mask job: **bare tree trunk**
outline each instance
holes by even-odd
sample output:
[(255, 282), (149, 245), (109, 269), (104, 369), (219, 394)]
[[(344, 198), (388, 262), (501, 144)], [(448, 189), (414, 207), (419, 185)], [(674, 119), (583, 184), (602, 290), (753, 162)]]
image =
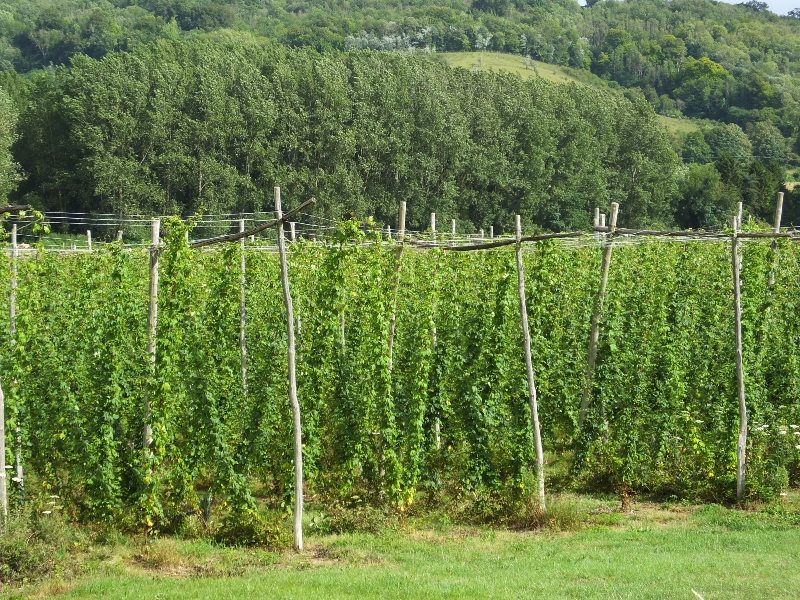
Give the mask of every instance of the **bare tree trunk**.
[(530, 337), (525, 290), (524, 269), (521, 250), (521, 222), (520, 215), (516, 215), (516, 235), (517, 239), (516, 250), (516, 263), (518, 275), (518, 287), (520, 306), (521, 322), (522, 326), (530, 409), (534, 441), (537, 473), (537, 487), (540, 509), (545, 510), (544, 462), (538, 412), (537, 392), (535, 385), (532, 363)]
[[(583, 427), (591, 393), (599, 336), (599, 329), (602, 316), (604, 298), (606, 289), (613, 245), (613, 234), (615, 230), (619, 205), (613, 202), (609, 230), (610, 237), (603, 249), (601, 269), (601, 281), (592, 318), (584, 391), (581, 403), (578, 424), (579, 428)], [(604, 216), (601, 213), (601, 223)]]
[(0, 455), (2, 458), (2, 462), (0, 465), (0, 508), (2, 511), (2, 523), (6, 523), (8, 513), (7, 490), (7, 485), (5, 463), (6, 437), (5, 434), (5, 400), (2, 388), (0, 385)]
[(297, 396), (295, 361), (295, 346), (293, 305), (289, 287), (288, 270), (282, 217), (280, 188), (275, 186), (275, 203), (276, 217), (279, 221), (278, 228), (278, 244), (281, 268), (281, 274), (283, 293), (287, 314), (288, 355), (289, 397), (293, 418), (294, 434), (295, 503), (294, 512), (294, 548), (300, 552), (303, 548), (302, 518), (303, 514), (303, 468), (301, 422), (300, 408)]
[(739, 432), (737, 442), (737, 466), (736, 470), (737, 482), (737, 499), (741, 501), (744, 497), (746, 478), (747, 413), (745, 397), (742, 349), (742, 332), (741, 327), (742, 323), (741, 302), (740, 277), (741, 260), (739, 254), (737, 232), (740, 224), (738, 219), (734, 216), (733, 221), (734, 234), (732, 240), (732, 270), (734, 289), (735, 328), (737, 390), (739, 405)]
[[(240, 267), (241, 271), (240, 280), (240, 346), (241, 372), (244, 395), (246, 397), (248, 393), (247, 374), (246, 328), (246, 270), (245, 247), (245, 238), (241, 238), (240, 243), (241, 256), (240, 259)], [(245, 222), (242, 218), (239, 223), (239, 228), (240, 232), (245, 232)]]
[[(147, 325), (147, 353), (149, 358), (151, 374), (155, 371), (156, 353), (156, 338), (157, 322), (159, 266), (159, 245), (160, 219), (153, 219), (151, 226), (151, 240), (149, 274), (149, 301)], [(153, 440), (152, 435), (151, 412), (150, 399), (147, 391), (144, 396), (143, 409), (144, 420), (143, 433), (143, 446), (145, 458), (149, 457), (150, 449)]]
[[(17, 237), (17, 225), (15, 222), (12, 227), (11, 239), (12, 245), (12, 251), (10, 305), (10, 310), (9, 314), (10, 322), (10, 338), (12, 351), (16, 344), (16, 325), (15, 321), (16, 305), (17, 275), (18, 246)], [(17, 424), (15, 428), (15, 444), (14, 451), (15, 457), (16, 477), (14, 478), (18, 484), (20, 491), (24, 491), (24, 474), (21, 456), (22, 445), (21, 440), (21, 430), (19, 422), (19, 409), (17, 409)], [(5, 455), (2, 456), (3, 468), (5, 472)]]

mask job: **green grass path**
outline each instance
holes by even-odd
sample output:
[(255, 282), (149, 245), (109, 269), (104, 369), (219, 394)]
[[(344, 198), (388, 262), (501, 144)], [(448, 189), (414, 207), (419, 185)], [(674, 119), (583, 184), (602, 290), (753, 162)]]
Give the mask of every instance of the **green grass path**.
[(340, 559), (330, 564), (307, 564), (304, 569), (275, 567), (268, 571), (224, 579), (197, 578), (177, 579), (156, 575), (124, 573), (90, 579), (67, 593), (68, 598), (149, 599), (202, 599), (217, 600), (251, 598), (320, 600), (381, 598), (396, 599), (450, 598), (635, 599), (694, 599), (691, 589), (697, 590), (706, 600), (735, 599), (787, 599), (800, 597), (800, 531), (796, 529), (733, 531), (712, 526), (696, 527), (647, 525), (641, 528), (596, 528), (573, 534), (542, 534), (477, 532), (471, 535), (454, 535), (420, 532), (382, 537), (359, 535), (327, 538), (325, 556)]

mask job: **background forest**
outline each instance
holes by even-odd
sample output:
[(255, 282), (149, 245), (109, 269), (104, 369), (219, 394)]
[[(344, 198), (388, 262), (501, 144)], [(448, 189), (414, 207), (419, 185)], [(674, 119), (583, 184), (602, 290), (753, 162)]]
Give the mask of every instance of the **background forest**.
[[(509, 231), (514, 212), (522, 212), (528, 228), (561, 229), (586, 226), (593, 206), (623, 201), (623, 224), (719, 227), (740, 199), (753, 217), (768, 218), (781, 185), (800, 177), (800, 10), (779, 17), (755, 0), (736, 6), (705, 0), (594, 1), (584, 8), (572, 0), (455, 0), (445, 3), (380, 1), (326, 2), (174, 0), (100, 1), (7, 0), (0, 4), (0, 86), (10, 97), (0, 115), (0, 147), (10, 147), (21, 177), (0, 176), (0, 193), (52, 210), (188, 214), (200, 208), (221, 213), (267, 209), (261, 193), (279, 181), (292, 197), (318, 196), (324, 214), (336, 218), (354, 215), (392, 223), (397, 200), (409, 200), (411, 227), (422, 227), (430, 210), (458, 220), (464, 232), (491, 225)], [(441, 52), (505, 52), (559, 66), (585, 84), (554, 85), (540, 80), (525, 82), (516, 76), (447, 69)], [(694, 126), (667, 134), (654, 115), (682, 118)], [(795, 224), (800, 217), (799, 203), (790, 196), (784, 221)]]

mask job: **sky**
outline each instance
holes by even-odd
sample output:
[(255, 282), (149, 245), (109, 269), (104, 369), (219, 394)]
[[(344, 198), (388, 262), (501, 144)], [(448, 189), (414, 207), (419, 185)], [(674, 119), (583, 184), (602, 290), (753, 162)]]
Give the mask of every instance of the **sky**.
[[(771, 12), (781, 15), (786, 15), (791, 10), (795, 8), (800, 8), (800, 0), (766, 0)], [(738, 4), (743, 2), (746, 0), (721, 0), (730, 4)]]

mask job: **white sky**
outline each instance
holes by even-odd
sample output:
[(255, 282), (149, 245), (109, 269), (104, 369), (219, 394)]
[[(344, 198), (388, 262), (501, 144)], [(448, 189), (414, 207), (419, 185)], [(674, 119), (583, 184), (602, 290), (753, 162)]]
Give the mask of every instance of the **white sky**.
[[(766, 0), (771, 12), (781, 15), (786, 15), (791, 10), (795, 8), (800, 8), (800, 0)], [(721, 0), (730, 4), (738, 4), (743, 2), (746, 0)]]

